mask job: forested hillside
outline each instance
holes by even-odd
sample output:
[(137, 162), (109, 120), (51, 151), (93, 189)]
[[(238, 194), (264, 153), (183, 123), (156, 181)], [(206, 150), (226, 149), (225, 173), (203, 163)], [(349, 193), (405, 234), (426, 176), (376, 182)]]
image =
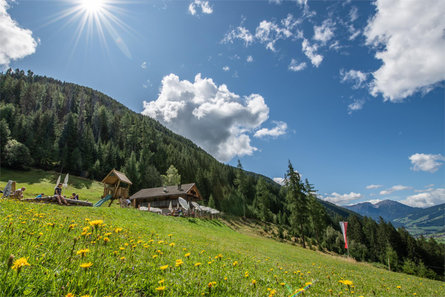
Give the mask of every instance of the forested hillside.
[(0, 133), (1, 165), (13, 168), (34, 167), (79, 175), (100, 181), (113, 168), (124, 171), (133, 183), (131, 191), (135, 192), (142, 188), (161, 186), (161, 176), (172, 164), (179, 171), (182, 183), (196, 182), (206, 204), (233, 215), (255, 218), (262, 221), (273, 222), (279, 226), (277, 236), (310, 247), (316, 246), (320, 249), (345, 253), (338, 222), (350, 215), (351, 242), (350, 255), (359, 260), (380, 262), (386, 265), (390, 262), (392, 270), (436, 278), (443, 278), (444, 246), (433, 240), (415, 239), (403, 229), (396, 230), (390, 223), (372, 221), (351, 216), (352, 212), (324, 202), (325, 208), (315, 196), (315, 190), (308, 180), (302, 181), (289, 162), (285, 186), (281, 187), (269, 179), (243, 170), (240, 163), (237, 168), (222, 164), (190, 141), (170, 131), (151, 118), (135, 113), (113, 99), (95, 90), (18, 70), (9, 70), (5, 73), (0, 73)]

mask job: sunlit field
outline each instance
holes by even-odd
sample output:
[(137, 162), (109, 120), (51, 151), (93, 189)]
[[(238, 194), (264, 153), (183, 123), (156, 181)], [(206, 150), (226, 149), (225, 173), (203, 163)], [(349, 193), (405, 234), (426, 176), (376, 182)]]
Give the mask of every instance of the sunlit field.
[(444, 283), (391, 272), (338, 257), (333, 257), (291, 245), (236, 232), (219, 221), (170, 217), (165, 217), (132, 209), (77, 207), (64, 207), (55, 205), (33, 204), (7, 200), (0, 200), (0, 296), (203, 296), (207, 295), (222, 296), (336, 296), (443, 296)]

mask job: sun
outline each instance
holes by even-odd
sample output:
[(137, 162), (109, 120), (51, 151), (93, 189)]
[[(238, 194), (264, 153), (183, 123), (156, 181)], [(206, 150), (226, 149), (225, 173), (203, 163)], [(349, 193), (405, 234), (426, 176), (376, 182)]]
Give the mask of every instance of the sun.
[(81, 0), (79, 4), (81, 8), (87, 12), (87, 13), (94, 14), (99, 12), (105, 8), (107, 0)]

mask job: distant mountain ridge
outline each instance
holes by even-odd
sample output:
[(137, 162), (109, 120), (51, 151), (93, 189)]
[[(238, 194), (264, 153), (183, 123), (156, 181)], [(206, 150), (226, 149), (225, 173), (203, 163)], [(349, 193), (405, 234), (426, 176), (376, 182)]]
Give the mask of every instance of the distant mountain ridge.
[(412, 235), (439, 235), (445, 233), (445, 203), (427, 208), (412, 207), (393, 200), (384, 200), (374, 204), (367, 202), (359, 203), (354, 205), (346, 206), (344, 207), (364, 216), (370, 217), (377, 221), (378, 221), (381, 216), (385, 221), (390, 222), (396, 227), (405, 227)]

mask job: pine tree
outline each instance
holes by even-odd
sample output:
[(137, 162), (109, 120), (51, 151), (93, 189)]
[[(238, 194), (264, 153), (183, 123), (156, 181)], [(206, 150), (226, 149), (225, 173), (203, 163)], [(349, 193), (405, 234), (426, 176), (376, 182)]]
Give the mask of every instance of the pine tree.
[(306, 246), (305, 241), (305, 237), (306, 229), (308, 221), (308, 205), (307, 198), (303, 191), (303, 186), (300, 180), (300, 176), (294, 169), (290, 161), (289, 160), (288, 170), (286, 176), (285, 184), (287, 188), (287, 196), (286, 194), (287, 207), (290, 213), (289, 218), (290, 224), (301, 238), (303, 247), (304, 249)]

